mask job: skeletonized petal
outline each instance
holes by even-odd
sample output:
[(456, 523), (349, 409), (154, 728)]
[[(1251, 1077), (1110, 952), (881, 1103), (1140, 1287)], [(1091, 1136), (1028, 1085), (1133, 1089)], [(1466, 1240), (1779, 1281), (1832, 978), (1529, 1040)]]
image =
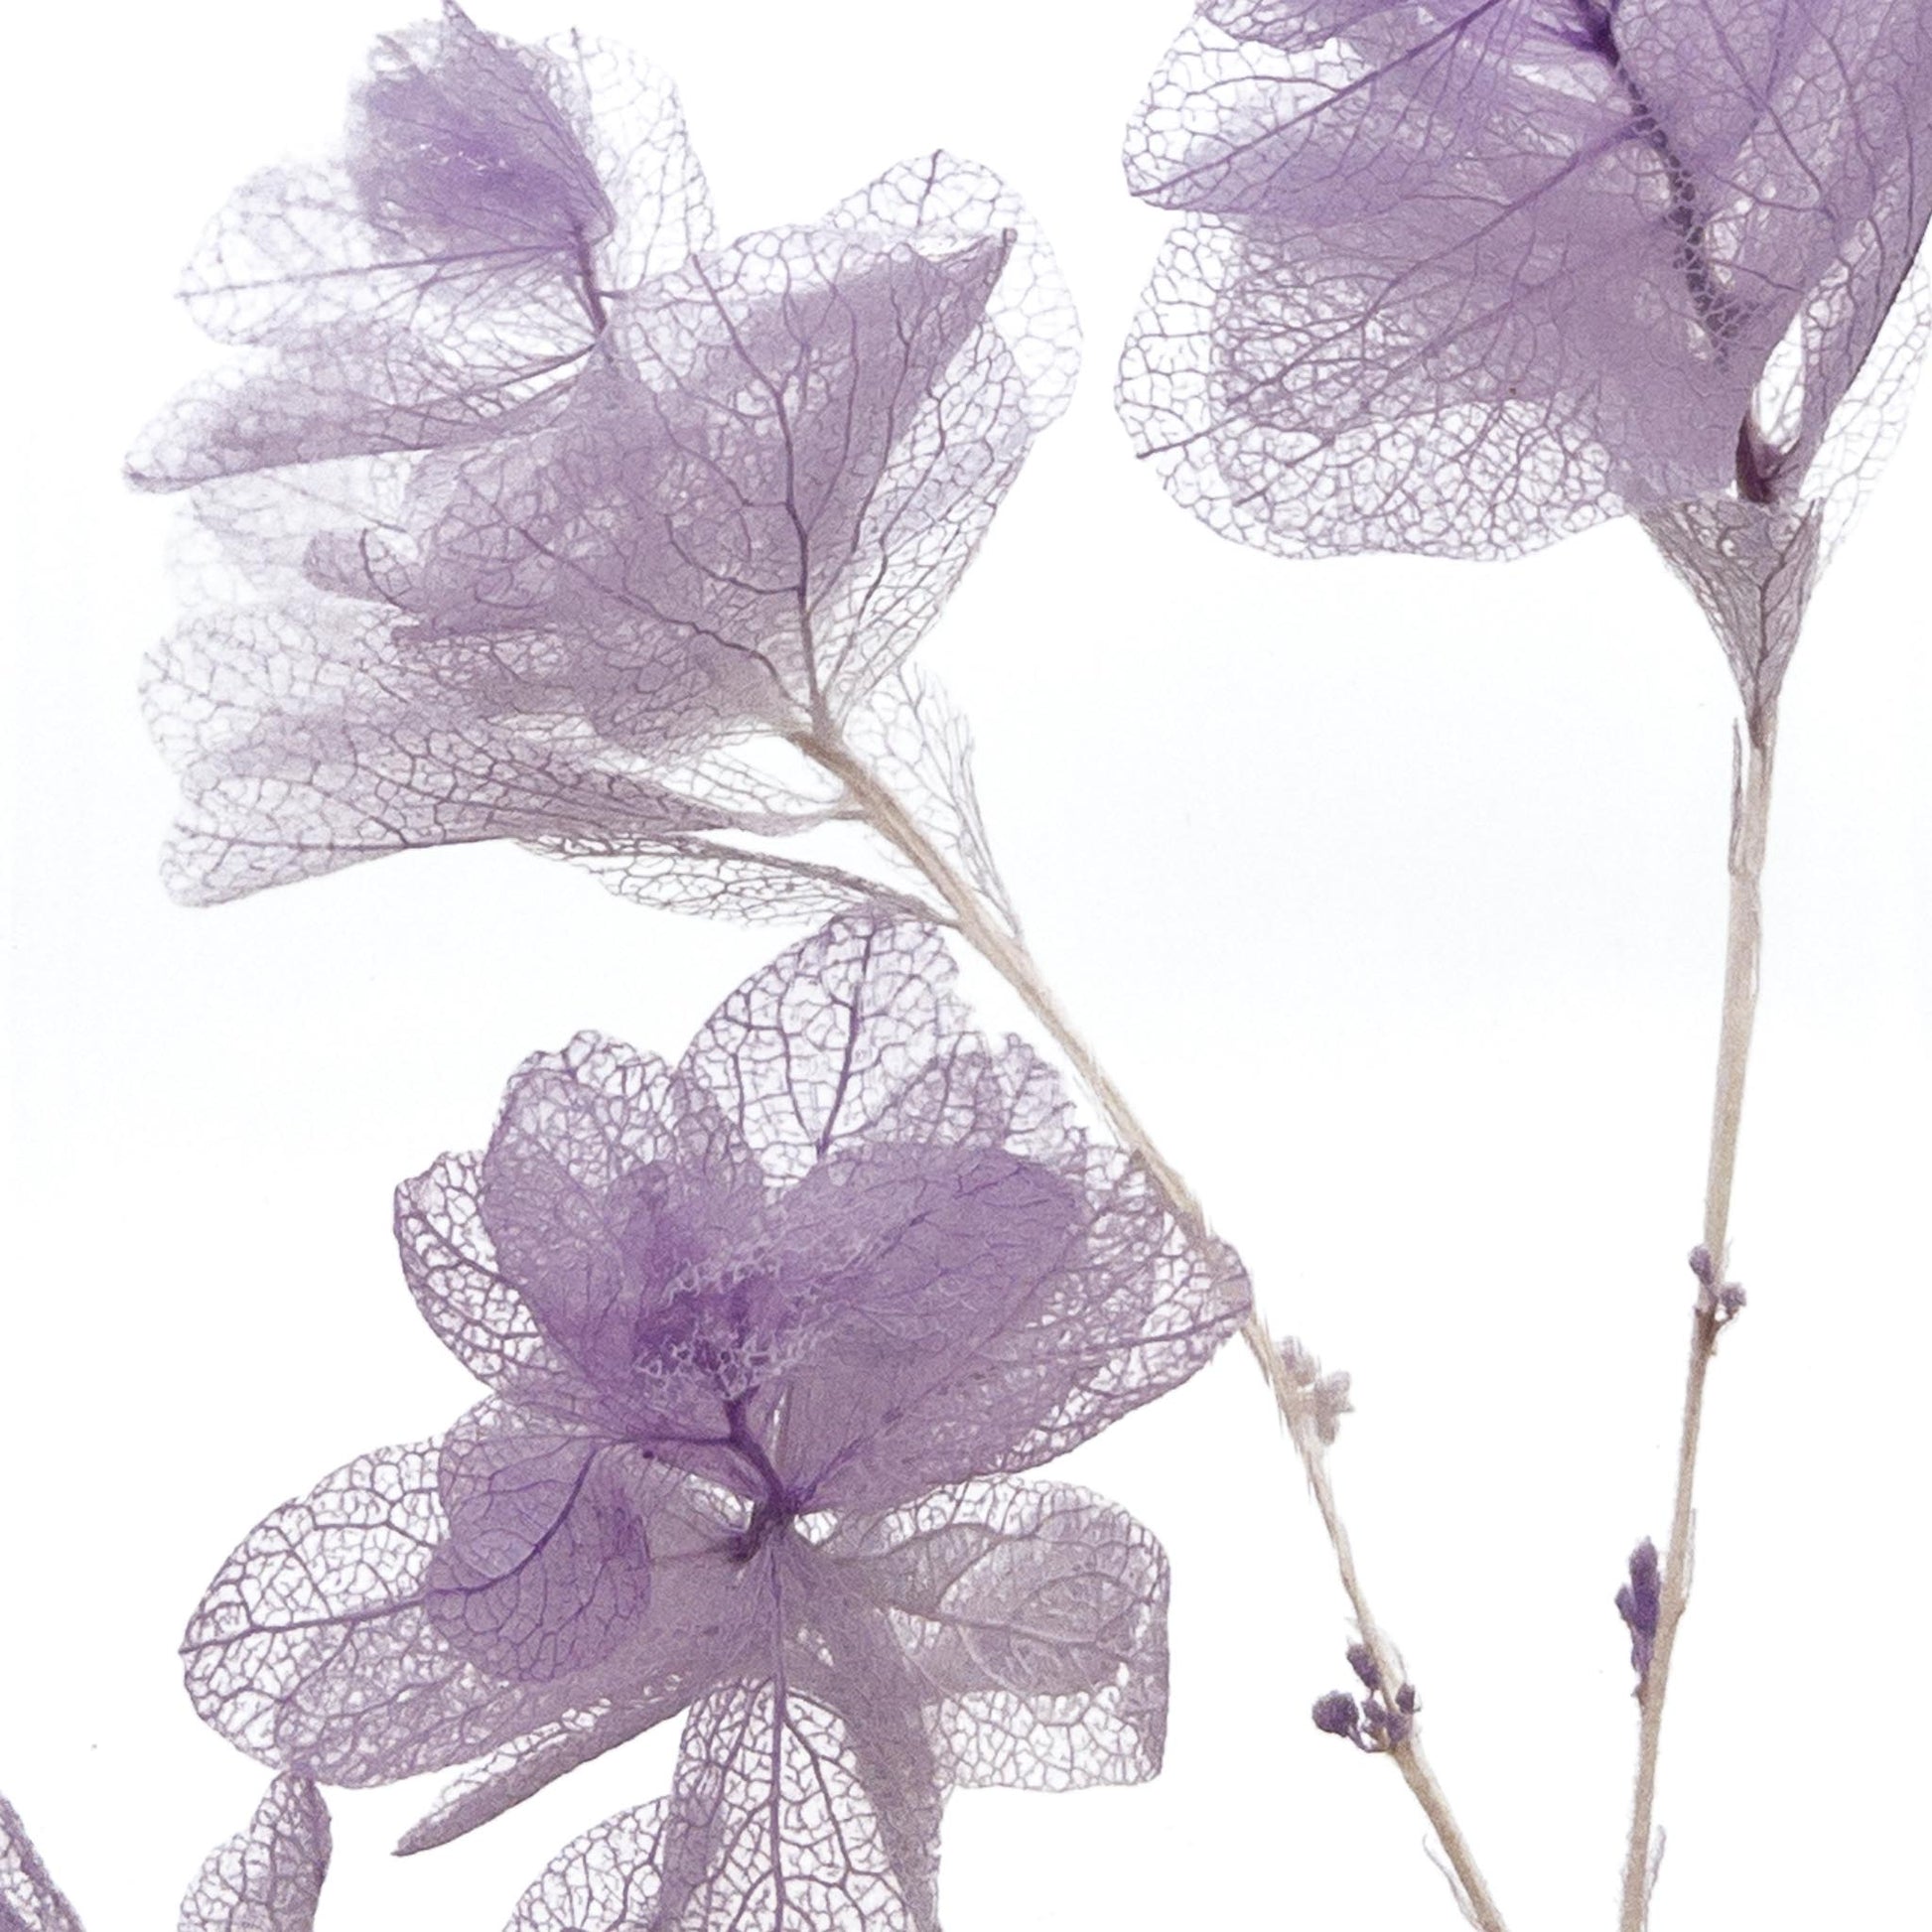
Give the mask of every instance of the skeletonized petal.
[(1051, 1789), (1146, 1780), (1161, 1767), (1167, 1709), (1167, 1562), (1154, 1536), (1112, 1502), (1063, 1484), (996, 1481), (943, 1492), (901, 1511), (842, 1526), (825, 1551), (828, 1561), (849, 1571), (844, 1587), (886, 1615), (931, 1713), (929, 1726), (946, 1776), (955, 1783)]
[(650, 1601), (651, 1550), (630, 1486), (638, 1460), (626, 1450), (510, 1405), (491, 1403), (472, 1412), (445, 1438), (439, 1456), (439, 1489), (450, 1527), (424, 1578), (430, 1624), (450, 1647), (495, 1677), (532, 1685), (580, 1675), (633, 1638)]
[(256, 606), (189, 625), (169, 640), (151, 663), (145, 697), (152, 730), (181, 769), (183, 805), (163, 873), (176, 897), (210, 904), (402, 850), (502, 837), (541, 837), (625, 829), (638, 833), (696, 830), (735, 819), (691, 799), (638, 759), (620, 762), (563, 718), (495, 719), (413, 650), (384, 614), (344, 601), (313, 599), (276, 608)]
[(332, 1851), (331, 1821), (320, 1793), (309, 1778), (278, 1776), (245, 1829), (211, 1853), (182, 1903), (179, 1932), (311, 1932)]
[(671, 1564), (628, 1641), (595, 1667), (535, 1683), (496, 1675), (451, 1644), (431, 1610), (432, 1567), (451, 1530), (438, 1482), (441, 1444), (432, 1442), (370, 1452), (334, 1473), (305, 1497), (274, 1512), (247, 1537), (221, 1568), (190, 1624), (183, 1645), (189, 1693), (203, 1719), (237, 1746), (265, 1762), (336, 1784), (364, 1786), (469, 1762), (612, 1695), (669, 1716), (733, 1657), (743, 1638), (728, 1576), (708, 1560), (728, 1529), (704, 1498), (671, 1472), (635, 1484), (630, 1494), (655, 1548), (694, 1560)]
[(722, 1689), (695, 1708), (687, 1721), (672, 1795), (658, 1805), (611, 1819), (564, 1850), (520, 1903), (508, 1932), (909, 1932), (916, 1924), (893, 1867), (878, 1816), (856, 1766), (845, 1727), (835, 1714), (777, 1684)]
[[(1121, 368), (1120, 405), (1133, 437), (1176, 497), (1225, 535), (1293, 555), (1383, 549), (1462, 556), (1514, 555), (1620, 511), (1645, 511), (1736, 487), (1746, 499), (1790, 499), (1874, 342), (1932, 212), (1932, 30), (1912, 0), (1786, 0), (1740, 9), (1706, 0), (1640, 0), (1610, 8), (1562, 0), (1428, 0), (1420, 6), (1210, 4), (1171, 54), (1128, 140), (1134, 192), (1189, 215), (1160, 261)], [(1763, 384), (1793, 329), (1792, 367)]]
[(457, 9), (379, 42), (354, 105), (345, 156), (334, 164), (269, 170), (246, 183), (215, 221), (190, 270), (184, 296), (208, 333), (255, 352), (236, 369), (193, 387), (150, 429), (129, 465), (134, 482), (173, 489), (249, 470), (383, 450), (427, 450), (477, 442), (519, 414), (560, 400), (583, 371), (616, 295), (682, 260), (710, 239), (709, 209), (673, 88), (623, 52), (571, 34), (545, 46), (523, 46), (482, 33)]
[(82, 1932), (80, 1921), (48, 1872), (16, 1810), (0, 1795), (0, 1932)]
[(968, 1030), (968, 1018), (952, 992), (956, 971), (937, 931), (922, 925), (857, 917), (838, 919), (784, 952), (735, 991), (703, 1027), (676, 1068), (680, 1087), (714, 1104), (758, 1163), (775, 1180), (797, 1180), (835, 1145), (866, 1139), (890, 1114), (908, 1083), (915, 1081)]

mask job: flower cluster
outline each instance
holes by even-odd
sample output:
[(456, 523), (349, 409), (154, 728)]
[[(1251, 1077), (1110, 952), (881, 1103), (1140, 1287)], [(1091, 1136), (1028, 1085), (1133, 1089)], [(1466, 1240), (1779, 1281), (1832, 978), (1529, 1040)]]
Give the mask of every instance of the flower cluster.
[(688, 1709), (675, 1786), (660, 1805), (611, 1821), (559, 1858), (523, 1904), (519, 1928), (780, 1921), (782, 1897), (813, 1927), (932, 1926), (940, 1800), (954, 1783), (1052, 1787), (1147, 1777), (1159, 1763), (1165, 1718), (1165, 1564), (1153, 1537), (1110, 1503), (1059, 1483), (1013, 1479), (1189, 1376), (1243, 1317), (1246, 1282), (1234, 1257), (1184, 1235), (1136, 1162), (1087, 1142), (1053, 1076), (1023, 1044), (974, 1035), (949, 991), (950, 965), (934, 931), (910, 922), (849, 917), (788, 951), (728, 998), (674, 1067), (593, 1035), (524, 1063), (483, 1152), (444, 1158), (398, 1192), (397, 1230), (409, 1285), (433, 1329), (492, 1393), (437, 1441), (363, 1455), (251, 1532), (214, 1581), (185, 1639), (190, 1693), (207, 1721), (258, 1758), (326, 1782), (361, 1786), (472, 1763), (406, 1851), (446, 1841), (661, 1719)]
[(258, 176), (217, 220), (190, 274), (190, 308), (240, 363), (186, 395), (153, 427), (129, 467), (144, 487), (191, 490), (203, 532), (205, 606), (156, 655), (147, 700), (157, 739), (180, 768), (186, 807), (166, 868), (178, 897), (215, 901), (409, 847), (509, 837), (598, 859), (718, 876), (757, 861), (704, 841), (719, 830), (766, 836), (812, 827), (838, 808), (820, 770), (746, 758), (745, 742), (847, 727), (876, 700), (952, 590), (1039, 428), (1064, 406), (1076, 356), (1074, 324), (1047, 254), (1015, 199), (986, 170), (939, 153), (897, 166), (814, 221), (715, 244), (703, 183), (669, 85), (625, 57), (573, 36), (531, 47), (486, 36), (455, 8), (380, 45), (337, 164)]
[[(1932, 209), (1932, 25), (1918, 0), (1200, 0), (1198, 20), (1173, 50), (1128, 140), (1134, 192), (1186, 217), (1168, 245), (1122, 370), (1122, 411), (1176, 496), (1227, 535), (1292, 554), (1395, 549), (1457, 556), (1516, 554), (1612, 514), (1709, 501), (1789, 510), (1865, 470), (1896, 403), (1883, 396), (1829, 450), (1842, 403), (1894, 379), (1924, 314), (1898, 298)], [(1805, 576), (1819, 533), (1737, 515), (1721, 535), (1761, 576), (1778, 557)]]

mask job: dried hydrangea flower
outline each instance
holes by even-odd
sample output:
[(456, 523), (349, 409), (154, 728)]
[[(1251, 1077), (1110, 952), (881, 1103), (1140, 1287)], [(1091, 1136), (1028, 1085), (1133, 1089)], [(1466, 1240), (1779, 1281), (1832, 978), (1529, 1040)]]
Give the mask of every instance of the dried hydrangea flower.
[(1201, 0), (1198, 21), (1173, 49), (1128, 141), (1134, 191), (1186, 215), (1162, 260), (1122, 371), (1122, 413), (1175, 495), (1226, 535), (1293, 555), (1385, 549), (1467, 556), (1516, 554), (1615, 513), (1706, 501), (1796, 509), (1868, 462), (1898, 399), (1880, 396), (1835, 454), (1827, 448), (1843, 403), (1863, 379), (1880, 388), (1924, 315), (1918, 298), (1897, 302), (1932, 208), (1932, 25), (1918, 0)]
[[(659, 873), (746, 901), (769, 869), (756, 849), (705, 842), (718, 830), (762, 836), (812, 827), (838, 807), (821, 774), (794, 757), (785, 777), (739, 748), (861, 719), (949, 596), (1039, 428), (1065, 405), (1076, 355), (1074, 324), (1050, 261), (1014, 197), (986, 170), (939, 153), (897, 166), (814, 221), (711, 246), (704, 191), (668, 87), (577, 39), (538, 49), (486, 37), (452, 7), (441, 22), (382, 43), (339, 168), (259, 178), (214, 231), (190, 294), (198, 315), (258, 357), (239, 377), (192, 394), (154, 430), (132, 466), (137, 483), (192, 490), (207, 537), (203, 612), (162, 647), (151, 669), (148, 711), (187, 801), (166, 874), (179, 897), (214, 902), (407, 847), (509, 837), (635, 869), (623, 882), (645, 897)], [(821, 865), (790, 881), (812, 904), (878, 895)]]
[(242, 352), (234, 366), (186, 393), (147, 433), (128, 466), (137, 484), (169, 489), (275, 466), (473, 443), (517, 417), (543, 416), (592, 362), (614, 294), (682, 262), (714, 238), (706, 191), (670, 83), (624, 52), (573, 34), (533, 47), (485, 35), (452, 4), (440, 18), (382, 39), (353, 98), (343, 153), (328, 163), (271, 169), (245, 183), (213, 222), (188, 272), (183, 298), (204, 330)]
[(915, 923), (851, 917), (786, 952), (726, 1000), (675, 1067), (590, 1035), (519, 1069), (485, 1151), (444, 1158), (398, 1192), (397, 1223), (405, 1270), (427, 1320), (493, 1393), (438, 1441), (366, 1454), (264, 1521), (224, 1565), (187, 1632), (188, 1685), (203, 1717), (251, 1754), (330, 1783), (369, 1785), (480, 1759), (404, 1849), (454, 1838), (580, 1762), (690, 1707), (676, 1784), (661, 1812), (615, 1821), (561, 1859), (523, 1907), (528, 1926), (617, 1924), (616, 1888), (660, 1885), (662, 1920), (827, 1887), (826, 1924), (931, 1924), (938, 1808), (955, 1782), (1057, 1786), (1148, 1777), (1159, 1763), (1165, 1715), (1164, 1561), (1153, 1538), (1113, 1505), (1060, 1483), (1013, 1480), (1189, 1376), (1240, 1321), (1248, 1296), (1238, 1262), (1183, 1235), (1140, 1164), (1085, 1139), (1054, 1077), (1024, 1044), (971, 1033), (938, 934)]

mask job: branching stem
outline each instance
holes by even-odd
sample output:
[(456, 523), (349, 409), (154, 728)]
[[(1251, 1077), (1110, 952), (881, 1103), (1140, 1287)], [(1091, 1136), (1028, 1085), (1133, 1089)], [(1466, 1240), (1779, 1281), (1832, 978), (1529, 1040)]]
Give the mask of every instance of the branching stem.
[[(1729, 887), (1726, 957), (1709, 1155), (1703, 1241), (1716, 1282), (1723, 1279), (1739, 1128), (1757, 998), (1761, 949), (1760, 886), (1768, 831), (1776, 722), (1772, 709), (1754, 720), (1733, 800), (1727, 867)], [(1694, 1488), (1707, 1376), (1726, 1317), (1709, 1291), (1700, 1294), (1693, 1317), (1670, 1539), (1663, 1568), (1657, 1629), (1650, 1661), (1639, 1688), (1640, 1728), (1631, 1822), (1624, 1865), (1619, 1932), (1644, 1932), (1649, 1907), (1655, 1790), (1665, 1702), (1678, 1631), (1688, 1604), (1695, 1523)]]
[[(800, 752), (837, 778), (870, 825), (918, 872), (943, 901), (962, 937), (1000, 973), (1067, 1057), (1118, 1141), (1144, 1163), (1174, 1218), (1197, 1240), (1210, 1235), (1204, 1209), (1181, 1175), (1163, 1155), (1091, 1048), (1061, 1010), (1023, 940), (993, 914), (971, 883), (945, 858), (897, 795), (827, 727), (793, 738)], [(1323, 1450), (1306, 1395), (1293, 1382), (1259, 1312), (1252, 1310), (1242, 1329), (1305, 1467), (1359, 1631), (1392, 1690), (1402, 1679), (1400, 1660), (1369, 1608), (1329, 1480)], [(1414, 1732), (1409, 1740), (1388, 1750), (1437, 1834), (1459, 1887), (1466, 1916), (1483, 1932), (1506, 1932), (1503, 1919)]]

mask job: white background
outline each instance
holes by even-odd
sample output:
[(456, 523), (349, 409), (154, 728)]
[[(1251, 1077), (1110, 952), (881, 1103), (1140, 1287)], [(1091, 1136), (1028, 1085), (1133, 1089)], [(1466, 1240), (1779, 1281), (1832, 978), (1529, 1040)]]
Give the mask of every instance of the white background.
[[(1431, 1747), (1517, 1932), (1612, 1924), (1635, 1718), (1613, 1593), (1629, 1546), (1664, 1527), (1700, 1194), (1721, 946), (1730, 692), (1718, 648), (1632, 527), (1608, 528), (1518, 565), (1292, 564), (1233, 549), (1175, 510), (1131, 460), (1108, 403), (1112, 358), (1164, 223), (1120, 189), (1119, 130), (1183, 10), (1178, 0), (693, 6), (504, 0), (483, 24), (530, 38), (574, 24), (641, 46), (677, 75), (727, 233), (811, 213), (901, 156), (944, 144), (1004, 171), (1055, 239), (1088, 327), (1088, 370), (926, 650), (976, 721), (993, 832), (1047, 970), (1253, 1270), (1269, 1312), (1357, 1379), (1334, 1467), (1373, 1595), (1423, 1690)], [(19, 1142), (0, 1354), (0, 1777), (94, 1932), (163, 1927), (202, 1853), (246, 1816), (263, 1775), (196, 1722), (172, 1648), (207, 1575), (261, 1513), (361, 1449), (442, 1427), (472, 1390), (414, 1315), (388, 1240), (389, 1189), (445, 1148), (479, 1145), (514, 1061), (591, 1024), (669, 1051), (777, 938), (643, 912), (510, 847), (412, 855), (211, 912), (172, 907), (153, 872), (172, 790), (136, 716), (137, 662), (168, 620), (163, 508), (119, 491), (119, 452), (207, 349), (166, 298), (207, 212), (257, 164), (328, 144), (363, 44), (396, 18), (369, 3), (110, 5), (39, 10), (13, 30), (8, 439), (20, 485), (10, 696), (19, 710), (12, 942)], [(1767, 897), (1769, 953), (1734, 1222), (1733, 1267), (1752, 1297), (1713, 1379), (1698, 1581), (1668, 1725), (1657, 1932), (1889, 1923), (1921, 1904), (1925, 1228), (1927, 552), (1932, 427), (1922, 420), (1824, 590), (1788, 688)], [(1184, 1392), (1138, 1415), (1065, 1464), (1154, 1525), (1174, 1559), (1173, 1725), (1166, 1775), (1137, 1791), (962, 1794), (947, 1819), (945, 1900), (952, 1932), (1300, 1924), (1331, 1932), (1457, 1923), (1394, 1770), (1311, 1729), (1310, 1701), (1344, 1680), (1345, 1605), (1252, 1366), (1232, 1349)], [(551, 1850), (595, 1819), (663, 1789), (668, 1731), (575, 1776), (469, 1842), (405, 1863), (382, 1855), (434, 1786), (340, 1797), (332, 1932), (492, 1932)]]

